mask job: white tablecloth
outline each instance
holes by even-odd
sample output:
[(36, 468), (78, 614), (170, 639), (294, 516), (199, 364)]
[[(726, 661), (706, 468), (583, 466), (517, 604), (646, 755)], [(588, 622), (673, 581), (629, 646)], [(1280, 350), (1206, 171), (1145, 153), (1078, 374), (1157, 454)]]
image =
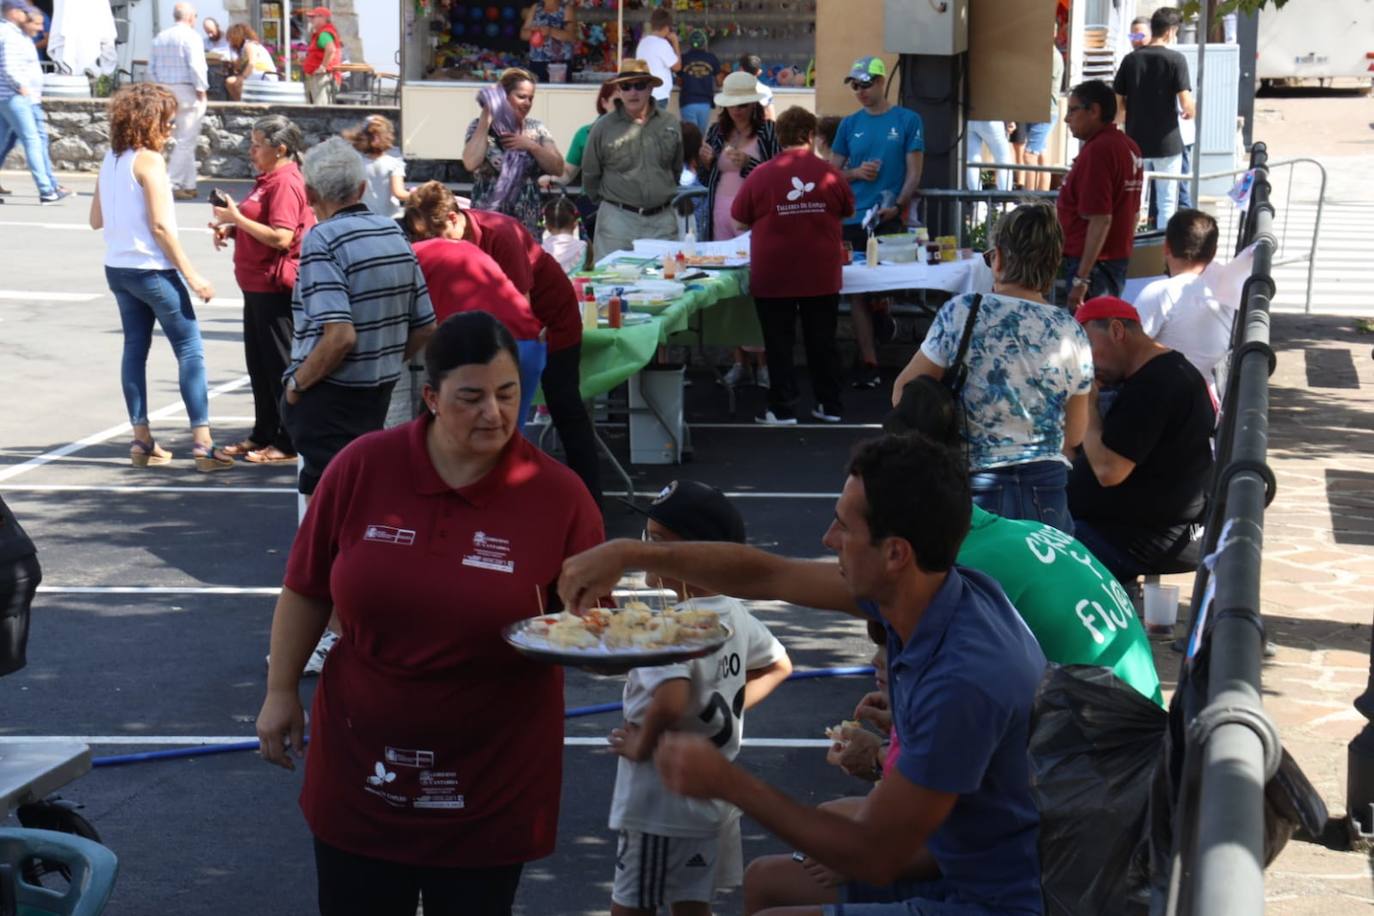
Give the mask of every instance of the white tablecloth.
[(906, 289), (940, 290), (955, 294), (978, 292), (991, 292), (993, 276), (980, 257), (932, 265), (919, 263), (883, 264), (873, 269), (865, 265), (852, 265), (844, 267), (841, 294), (848, 295)]

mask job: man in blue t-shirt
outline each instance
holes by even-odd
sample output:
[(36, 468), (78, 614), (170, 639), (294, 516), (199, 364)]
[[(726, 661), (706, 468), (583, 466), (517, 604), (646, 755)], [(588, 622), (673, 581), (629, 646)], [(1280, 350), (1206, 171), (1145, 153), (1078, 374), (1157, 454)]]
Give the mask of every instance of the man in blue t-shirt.
[(707, 50), (707, 36), (701, 29), (694, 29), (689, 36), (690, 49), (683, 55), (680, 76), (680, 96), (679, 101), (682, 120), (696, 125), (704, 136), (708, 129), (721, 64), (717, 56)]
[(994, 579), (953, 564), (968, 527), (972, 504), (963, 456), (922, 436), (886, 436), (858, 446), (824, 543), (839, 556), (839, 563), (787, 559), (738, 544), (614, 540), (565, 561), (557, 588), (572, 607), (587, 608), (614, 587), (625, 569), (636, 569), (745, 599), (778, 600), (841, 611), (880, 621), (886, 629), (892, 716), (901, 747), (896, 764), (851, 816), (794, 801), (724, 758), (708, 739), (672, 733), (661, 740), (655, 759), (665, 786), (683, 796), (727, 800), (810, 859), (852, 879), (838, 889), (793, 879), (779, 899), (762, 892), (763, 869), (750, 866), (744, 891), (755, 907), (818, 905), (785, 912), (833, 916), (892, 916), (899, 913), (1038, 916), (1043, 912), (1038, 851), (1038, 814), (1031, 797), (1027, 747), (1033, 698), (1047, 662), (1034, 638)]
[[(922, 118), (913, 111), (890, 103), (886, 97), (886, 65), (880, 57), (869, 56), (857, 59), (845, 79), (862, 108), (844, 119), (838, 128), (830, 160), (852, 185), (856, 203), (855, 214), (844, 223), (844, 237), (857, 253), (865, 250), (869, 229), (879, 234), (901, 231), (922, 178), (924, 142)], [(859, 352), (853, 383), (856, 388), (874, 388), (879, 384), (874, 327), (876, 317), (889, 340), (894, 327), (885, 306), (864, 297), (855, 297), (850, 305)]]

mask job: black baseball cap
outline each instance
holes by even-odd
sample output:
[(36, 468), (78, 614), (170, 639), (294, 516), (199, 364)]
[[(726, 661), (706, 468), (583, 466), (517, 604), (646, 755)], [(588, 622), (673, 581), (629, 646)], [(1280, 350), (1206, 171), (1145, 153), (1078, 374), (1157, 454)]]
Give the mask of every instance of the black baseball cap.
[(744, 520), (722, 491), (712, 486), (693, 480), (675, 480), (668, 484), (646, 508), (626, 500), (622, 500), (636, 511), (654, 520), (685, 540), (746, 543), (746, 530)]

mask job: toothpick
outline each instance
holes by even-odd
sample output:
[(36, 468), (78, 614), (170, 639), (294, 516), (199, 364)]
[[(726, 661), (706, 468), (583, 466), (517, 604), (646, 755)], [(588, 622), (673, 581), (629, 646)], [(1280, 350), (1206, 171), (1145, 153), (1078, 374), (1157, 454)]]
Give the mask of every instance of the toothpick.
[(540, 587), (536, 583), (535, 587), (537, 602), (539, 610), (539, 615), (542, 616), (545, 614), (545, 608)]

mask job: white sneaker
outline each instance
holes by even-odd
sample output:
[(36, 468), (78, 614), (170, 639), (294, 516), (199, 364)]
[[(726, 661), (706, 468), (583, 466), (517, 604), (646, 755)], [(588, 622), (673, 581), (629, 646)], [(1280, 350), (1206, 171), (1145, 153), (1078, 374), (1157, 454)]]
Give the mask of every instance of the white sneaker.
[(747, 377), (748, 371), (747, 367), (741, 363), (736, 363), (726, 372), (721, 383), (730, 388), (736, 388), (742, 386), (745, 382)]
[(770, 426), (789, 426), (797, 424), (797, 418), (788, 410), (780, 408), (777, 412), (769, 408), (755, 417), (755, 423)]
[(823, 422), (832, 423), (840, 423), (843, 418), (836, 412), (828, 411), (824, 406), (815, 406), (811, 412), (811, 416)]
[(303, 671), (303, 676), (317, 676), (322, 672), (327, 656), (339, 639), (338, 635), (330, 630), (326, 629), (320, 639), (308, 660)]
[(770, 389), (770, 376), (768, 367), (764, 366), (757, 369), (755, 375), (755, 382), (758, 387), (765, 389)]

